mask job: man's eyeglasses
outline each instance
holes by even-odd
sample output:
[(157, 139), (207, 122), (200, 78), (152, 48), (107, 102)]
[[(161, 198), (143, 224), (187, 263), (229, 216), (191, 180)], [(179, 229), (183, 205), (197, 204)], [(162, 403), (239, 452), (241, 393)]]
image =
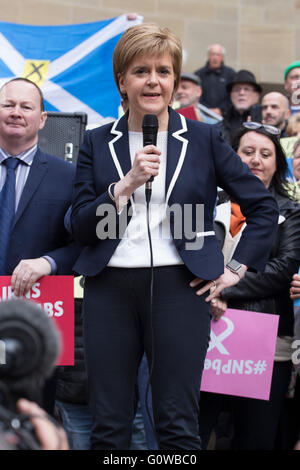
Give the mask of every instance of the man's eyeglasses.
[(281, 132), (278, 128), (273, 126), (267, 125), (261, 123), (255, 122), (249, 121), (251, 122), (244, 122), (243, 121), (242, 126), (248, 129), (255, 130), (261, 128), (262, 128), (268, 133), (274, 135), (279, 136)]

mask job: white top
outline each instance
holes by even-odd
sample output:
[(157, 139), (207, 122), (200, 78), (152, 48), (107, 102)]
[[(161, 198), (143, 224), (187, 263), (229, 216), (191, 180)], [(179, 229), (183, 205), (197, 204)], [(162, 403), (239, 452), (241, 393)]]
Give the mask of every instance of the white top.
[[(161, 150), (159, 174), (154, 179), (152, 186), (152, 194), (150, 204), (150, 225), (153, 255), (153, 266), (163, 266), (184, 264), (176, 249), (170, 231), (169, 222), (166, 216), (165, 189), (167, 145), (168, 131), (164, 132), (159, 132), (157, 136), (157, 147)], [(122, 239), (109, 262), (107, 266), (123, 268), (128, 267), (134, 268), (150, 266), (150, 252), (147, 228), (147, 218), (145, 194), (145, 185), (143, 185), (135, 191), (134, 195), (133, 214)], [(129, 132), (129, 143), (131, 162), (133, 163), (136, 152), (143, 147), (143, 136), (142, 132)]]

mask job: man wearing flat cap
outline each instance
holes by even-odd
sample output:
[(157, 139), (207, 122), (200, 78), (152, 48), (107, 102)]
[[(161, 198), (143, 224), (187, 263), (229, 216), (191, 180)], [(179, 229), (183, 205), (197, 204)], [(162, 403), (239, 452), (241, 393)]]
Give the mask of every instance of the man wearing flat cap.
[(226, 88), (230, 94), (231, 105), (227, 112), (225, 113), (223, 121), (219, 123), (225, 140), (230, 143), (235, 131), (240, 127), (243, 122), (247, 121), (250, 115), (251, 121), (257, 121), (261, 122), (261, 108), (259, 104), (260, 95), (262, 91), (261, 86), (257, 83), (254, 75), (251, 71), (245, 70), (239, 70), (236, 74), (232, 82), (228, 83)]
[(185, 72), (181, 74), (181, 79), (177, 91), (175, 95), (175, 103), (178, 102), (180, 107), (177, 110), (178, 112), (186, 117), (203, 122), (210, 124), (215, 124), (221, 120), (221, 116), (218, 115), (203, 105), (199, 103), (199, 99), (202, 94), (202, 89), (201, 82), (200, 78), (196, 75), (192, 73), (187, 73)]
[(285, 88), (290, 105), (291, 114), (298, 113), (300, 112), (300, 61), (295, 61), (288, 66), (285, 70), (284, 74), (285, 84)]

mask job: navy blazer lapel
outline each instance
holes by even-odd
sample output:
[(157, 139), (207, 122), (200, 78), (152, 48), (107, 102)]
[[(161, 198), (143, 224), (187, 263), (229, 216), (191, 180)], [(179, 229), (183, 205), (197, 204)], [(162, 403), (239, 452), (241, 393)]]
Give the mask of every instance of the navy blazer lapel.
[(119, 120), (115, 121), (113, 125), (111, 130), (111, 134), (115, 136), (109, 143), (109, 147), (112, 159), (114, 164), (116, 168), (120, 179), (122, 179), (128, 172), (131, 168), (131, 161), (129, 147), (128, 128), (127, 124), (128, 114), (128, 110)]
[[(20, 199), (13, 225), (14, 226), (22, 215), (28, 204), (41, 183), (46, 173), (48, 164), (46, 156), (38, 149), (34, 157), (27, 179)], [(55, 182), (52, 183), (55, 184)]]
[(169, 107), (169, 117), (168, 136), (167, 157), (166, 180), (166, 202), (167, 204), (180, 172), (186, 155), (188, 140), (181, 135), (187, 131), (186, 119), (180, 114)]
[[(187, 131), (186, 121), (183, 116), (170, 108), (169, 109), (168, 144), (167, 149), (166, 187), (166, 202), (168, 203), (169, 198), (181, 170), (187, 150), (188, 140), (181, 135)], [(129, 148), (128, 129), (127, 123), (128, 115), (128, 111), (121, 118), (114, 123), (111, 130), (111, 134), (115, 136), (109, 143), (110, 153), (120, 178), (123, 178), (127, 172), (132, 168)]]

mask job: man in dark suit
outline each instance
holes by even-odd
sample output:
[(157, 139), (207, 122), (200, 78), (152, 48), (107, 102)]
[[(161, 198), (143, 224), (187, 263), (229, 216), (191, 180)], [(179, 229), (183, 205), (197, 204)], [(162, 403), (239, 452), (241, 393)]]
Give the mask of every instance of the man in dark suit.
[[(44, 276), (52, 274), (61, 275), (72, 275), (72, 267), (80, 251), (79, 247), (73, 242), (64, 226), (64, 216), (71, 202), (75, 172), (75, 165), (68, 163), (57, 157), (43, 153), (38, 147), (38, 131), (43, 128), (47, 116), (44, 110), (42, 93), (35, 84), (25, 79), (13, 79), (2, 87), (0, 93), (0, 275), (12, 275), (11, 285), (15, 296), (24, 296), (34, 283)], [(51, 379), (45, 388), (46, 394), (43, 405), (50, 413), (53, 409), (55, 380)]]
[[(0, 91), (0, 186), (1, 192), (0, 207), (3, 212), (4, 200), (4, 189), (7, 173), (7, 159), (18, 159), (18, 164), (15, 170), (15, 214), (11, 223), (9, 240), (5, 254), (1, 254), (1, 275), (12, 275), (12, 285), (15, 295), (24, 295), (37, 280), (46, 275), (55, 274), (71, 274), (74, 262), (79, 252), (78, 248), (70, 239), (69, 235), (64, 226), (64, 216), (71, 200), (75, 168), (72, 164), (65, 162), (61, 159), (44, 153), (38, 148), (38, 131), (43, 128), (47, 117), (43, 104), (43, 97), (38, 87), (33, 83), (24, 79), (13, 79), (2, 87)], [(4, 238), (3, 229), (0, 220), (0, 236)], [(5, 242), (1, 237), (1, 245)]]

